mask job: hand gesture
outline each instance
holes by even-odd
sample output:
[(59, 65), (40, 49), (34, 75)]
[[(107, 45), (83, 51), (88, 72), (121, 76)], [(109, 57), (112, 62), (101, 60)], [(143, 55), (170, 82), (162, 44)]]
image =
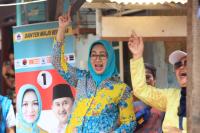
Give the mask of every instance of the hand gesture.
[(71, 13), (71, 7), (70, 7), (67, 14), (59, 17), (58, 21), (59, 25), (57, 34), (56, 39), (58, 42), (63, 42), (64, 40), (65, 32), (66, 28), (71, 22), (70, 11)]
[(71, 8), (69, 8), (69, 12), (68, 10), (67, 14), (64, 15), (59, 17), (58, 19), (59, 23), (59, 28), (65, 29), (71, 22), (71, 19), (70, 14)]
[(133, 55), (134, 60), (135, 59), (139, 59), (138, 58), (142, 57), (144, 48), (144, 46), (143, 42), (142, 37), (138, 37), (134, 31), (131, 35), (131, 37), (129, 39), (128, 46), (130, 51)]

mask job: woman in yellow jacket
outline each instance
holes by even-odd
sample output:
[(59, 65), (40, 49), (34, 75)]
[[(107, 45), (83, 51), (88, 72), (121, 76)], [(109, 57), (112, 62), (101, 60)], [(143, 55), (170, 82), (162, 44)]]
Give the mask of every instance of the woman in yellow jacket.
[(186, 121), (186, 90), (187, 76), (186, 63), (187, 63), (186, 59), (187, 53), (184, 52), (179, 50), (174, 51), (169, 57), (169, 62), (173, 65), (175, 69), (176, 77), (181, 88), (182, 89), (172, 88), (160, 89), (147, 85), (146, 82), (145, 75), (145, 71), (143, 59), (143, 54), (144, 46), (142, 38), (137, 36), (136, 34), (132, 34), (130, 38), (128, 44), (129, 49), (133, 55), (133, 59), (130, 60), (130, 64), (132, 83), (134, 90), (134, 95), (140, 99), (147, 104), (160, 110), (166, 112), (162, 127), (164, 133), (176, 133), (187, 132)]
[(66, 16), (59, 16), (59, 25), (56, 39), (58, 41), (54, 44), (53, 49), (52, 63), (61, 76), (72, 86), (76, 89), (76, 94), (74, 103), (72, 109), (66, 128), (66, 133), (70, 133), (74, 132), (81, 133), (112, 133), (110, 132), (120, 133), (124, 132), (128, 133), (132, 133), (136, 127), (135, 116), (133, 109), (133, 97), (131, 93), (131, 89), (117, 77), (118, 72), (115, 63), (115, 55), (114, 50), (109, 42), (105, 40), (98, 40), (93, 43), (90, 48), (88, 54), (88, 70), (81, 70), (68, 64), (64, 59), (64, 36), (66, 27), (69, 25), (71, 20), (69, 14)]

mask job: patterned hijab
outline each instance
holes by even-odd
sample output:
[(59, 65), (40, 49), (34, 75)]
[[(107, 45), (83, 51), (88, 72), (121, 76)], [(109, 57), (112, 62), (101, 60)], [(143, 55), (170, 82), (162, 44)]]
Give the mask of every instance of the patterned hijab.
[[(118, 73), (115, 61), (115, 53), (113, 48), (110, 43), (106, 40), (99, 40), (97, 41), (96, 41), (90, 46), (88, 58), (88, 68), (92, 76), (92, 77), (96, 84), (96, 86), (100, 86), (98, 85), (104, 80), (112, 77), (113, 76), (117, 75)], [(90, 59), (90, 54), (92, 49), (95, 45), (99, 44), (103, 45), (106, 50), (108, 57), (108, 58), (105, 70), (102, 74), (96, 74), (96, 73), (92, 66)]]
[[(19, 91), (17, 97), (17, 116), (16, 129), (17, 133), (37, 133), (41, 130), (37, 127), (37, 123), (40, 117), (41, 112), (42, 108), (42, 103), (41, 98), (39, 92), (35, 86), (28, 84), (24, 85), (19, 89)], [(38, 115), (36, 119), (33, 123), (30, 123), (26, 122), (26, 121), (23, 116), (22, 109), (23, 99), (26, 92), (30, 90), (30, 91), (34, 91), (38, 101)]]

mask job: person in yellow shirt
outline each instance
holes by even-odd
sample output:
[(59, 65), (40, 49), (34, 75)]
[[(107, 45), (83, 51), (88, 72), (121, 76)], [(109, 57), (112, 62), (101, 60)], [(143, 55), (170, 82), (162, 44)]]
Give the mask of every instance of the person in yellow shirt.
[(187, 72), (186, 68), (187, 64), (187, 60), (186, 59), (187, 53), (183, 52), (184, 51), (177, 50), (171, 53), (169, 57), (169, 61), (174, 67), (177, 80), (181, 88), (182, 89), (172, 88), (158, 89), (158, 88), (148, 85), (147, 85), (146, 81), (144, 63), (143, 58), (144, 44), (142, 38), (137, 36), (136, 34), (132, 34), (130, 38), (129, 39), (128, 46), (131, 53), (132, 53), (133, 57), (130, 61), (130, 65), (132, 82), (134, 94), (135, 96), (147, 104), (160, 110), (165, 112), (165, 115), (162, 127), (164, 133), (176, 133), (187, 132), (186, 119), (187, 121), (186, 114), (186, 96), (187, 76)]

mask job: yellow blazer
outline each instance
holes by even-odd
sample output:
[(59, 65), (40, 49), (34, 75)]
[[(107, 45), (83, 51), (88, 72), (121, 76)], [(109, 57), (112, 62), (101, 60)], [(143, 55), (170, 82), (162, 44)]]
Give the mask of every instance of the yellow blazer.
[[(136, 60), (132, 59), (130, 60), (131, 78), (133, 87), (133, 91), (134, 95), (147, 104), (160, 110), (166, 112), (165, 115), (162, 127), (163, 131), (164, 132), (168, 132), (169, 127), (174, 127), (179, 128), (179, 118), (177, 114), (178, 110), (179, 103), (180, 99), (180, 89), (174, 88), (166, 88), (160, 89), (150, 86), (146, 84), (145, 71), (143, 58), (140, 58)], [(187, 122), (186, 118), (183, 118), (183, 129), (185, 130), (181, 131), (187, 133), (187, 128), (186, 124)]]

